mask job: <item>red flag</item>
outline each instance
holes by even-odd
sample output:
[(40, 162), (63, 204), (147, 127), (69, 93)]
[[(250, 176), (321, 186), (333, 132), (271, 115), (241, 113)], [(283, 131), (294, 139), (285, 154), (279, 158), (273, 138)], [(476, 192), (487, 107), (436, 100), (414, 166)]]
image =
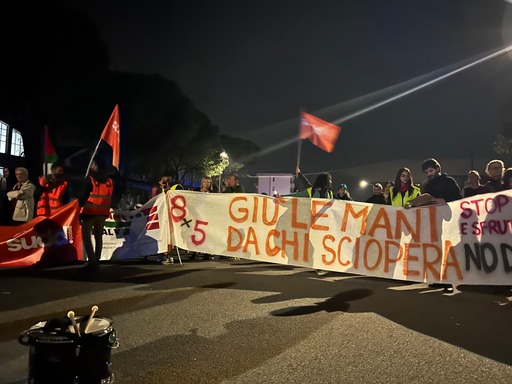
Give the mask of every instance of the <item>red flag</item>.
[(48, 164), (57, 162), (57, 155), (54, 147), (50, 139), (48, 131), (48, 127), (46, 124), (45, 128), (44, 147), (44, 162)]
[(340, 127), (320, 119), (310, 114), (303, 112), (302, 114), (299, 138), (304, 139), (309, 138), (312, 143), (327, 152), (332, 152), (341, 130)]
[(103, 131), (100, 139), (104, 140), (108, 144), (112, 147), (113, 152), (112, 165), (119, 170), (120, 156), (120, 134), (119, 113), (119, 109), (117, 104), (108, 122)]

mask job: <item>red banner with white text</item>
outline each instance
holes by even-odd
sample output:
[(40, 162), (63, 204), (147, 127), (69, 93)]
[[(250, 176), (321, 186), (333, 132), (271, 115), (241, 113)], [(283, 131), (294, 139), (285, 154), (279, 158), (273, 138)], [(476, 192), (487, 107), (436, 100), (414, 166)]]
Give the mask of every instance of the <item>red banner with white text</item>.
[(78, 217), (78, 201), (76, 200), (64, 206), (50, 217), (37, 217), (28, 223), (18, 226), (0, 226), (0, 267), (12, 267), (29, 266), (39, 262), (43, 265), (57, 265), (82, 260), (82, 237)]

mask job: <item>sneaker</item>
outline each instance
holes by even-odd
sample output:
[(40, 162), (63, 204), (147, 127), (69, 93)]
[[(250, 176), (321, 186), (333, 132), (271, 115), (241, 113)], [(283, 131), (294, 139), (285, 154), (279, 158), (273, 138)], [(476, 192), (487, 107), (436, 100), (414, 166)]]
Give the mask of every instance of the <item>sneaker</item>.
[(446, 286), (446, 288), (445, 286), (443, 290), (444, 292), (445, 293), (453, 293), (454, 291), (454, 290), (453, 286)]
[(168, 254), (164, 254), (162, 255), (158, 255), (156, 261), (157, 259), (157, 263), (164, 265), (174, 264), (174, 260), (172, 256)]

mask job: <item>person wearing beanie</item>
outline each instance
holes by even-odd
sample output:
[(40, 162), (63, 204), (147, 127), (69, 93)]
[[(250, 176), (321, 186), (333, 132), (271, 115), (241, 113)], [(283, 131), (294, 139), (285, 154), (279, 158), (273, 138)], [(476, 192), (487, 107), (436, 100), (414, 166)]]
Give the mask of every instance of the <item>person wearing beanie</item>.
[(338, 193), (333, 197), (336, 199), (342, 200), (353, 201), (348, 190), (347, 184), (341, 183), (338, 188)]

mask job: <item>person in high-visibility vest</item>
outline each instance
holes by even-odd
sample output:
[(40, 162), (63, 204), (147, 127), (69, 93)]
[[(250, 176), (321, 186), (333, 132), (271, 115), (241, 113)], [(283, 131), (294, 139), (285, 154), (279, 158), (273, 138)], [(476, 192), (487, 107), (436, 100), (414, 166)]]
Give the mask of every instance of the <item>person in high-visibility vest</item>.
[[(314, 198), (320, 198), (332, 200), (334, 199), (332, 188), (332, 178), (331, 174), (327, 172), (321, 173), (317, 176), (314, 183), (312, 185), (309, 181), (301, 172), (300, 168), (298, 166), (296, 169), (296, 178), (295, 180), (301, 183), (305, 189), (294, 193), (287, 196), (303, 197)], [(317, 269), (316, 272), (319, 276), (325, 275), (328, 271)]]
[(396, 206), (407, 207), (410, 205), (409, 202), (417, 197), (421, 194), (420, 188), (414, 185), (410, 169), (405, 167), (401, 167), (397, 172), (394, 186), (390, 188), (390, 197), (391, 205)]
[(307, 178), (303, 175), (298, 167), (296, 169), (296, 179), (306, 188), (300, 191), (293, 194), (293, 196), (299, 197), (320, 198), (333, 199), (334, 197), (332, 189), (332, 177), (329, 173), (325, 172), (318, 175), (315, 180), (314, 184), (311, 184)]
[[(96, 270), (99, 266), (99, 262), (101, 258), (102, 248), (103, 243), (102, 239), (104, 226), (105, 222), (108, 217), (112, 203), (112, 198), (114, 191), (114, 184), (112, 179), (106, 174), (103, 162), (100, 158), (95, 158), (91, 163), (88, 175), (85, 180), (82, 191), (79, 197), (80, 215), (80, 220), (82, 227), (82, 237), (88, 263), (85, 267), (90, 270)], [(95, 243), (95, 247), (93, 247), (92, 240), (92, 235), (94, 235)]]
[(58, 209), (69, 202), (68, 183), (64, 176), (65, 172), (65, 169), (63, 165), (58, 163), (53, 163), (51, 167), (51, 174), (45, 177), (40, 177), (39, 182), (42, 189), (42, 193), (37, 204), (37, 215), (49, 217)]

